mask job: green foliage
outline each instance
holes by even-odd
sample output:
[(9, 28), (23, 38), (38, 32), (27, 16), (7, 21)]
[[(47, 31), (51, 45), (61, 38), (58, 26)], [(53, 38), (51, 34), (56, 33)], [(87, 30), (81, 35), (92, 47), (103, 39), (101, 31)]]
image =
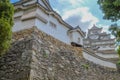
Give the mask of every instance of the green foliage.
[(117, 65), (120, 65), (120, 59), (117, 63)]
[[(119, 56), (119, 60), (120, 59), (120, 27), (116, 24), (115, 24), (111, 25), (111, 27), (109, 29), (109, 30), (111, 33), (111, 34), (115, 36), (116, 40), (116, 44), (118, 47), (117, 48), (117, 52)], [(119, 61), (119, 62), (120, 62), (120, 61)]]
[(8, 49), (10, 45), (12, 34), (12, 29), (11, 31), (13, 24), (13, 18), (14, 10), (13, 6), (10, 2), (9, 0), (0, 0), (0, 55), (2, 55), (7, 49), (8, 51)]
[(48, 52), (43, 49), (41, 49), (43, 54), (44, 59), (45, 58), (48, 58), (49, 54), (47, 53)]
[[(118, 53), (120, 59), (120, 44), (117, 49), (117, 53)], [(119, 62), (120, 64), (120, 61)]]
[(98, 5), (99, 3), (100, 7), (104, 14), (104, 17), (102, 18), (114, 21), (116, 21), (120, 19), (120, 0), (98, 0)]
[(84, 64), (81, 66), (87, 70), (89, 69), (89, 65), (88, 64)]
[(116, 24), (114, 24), (110, 26), (109, 30), (111, 33), (111, 34), (115, 36), (117, 44), (119, 45), (120, 39), (120, 27)]

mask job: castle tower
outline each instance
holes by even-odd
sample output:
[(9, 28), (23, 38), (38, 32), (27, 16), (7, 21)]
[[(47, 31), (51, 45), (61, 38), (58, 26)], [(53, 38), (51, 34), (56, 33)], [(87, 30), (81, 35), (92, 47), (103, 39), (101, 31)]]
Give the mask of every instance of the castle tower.
[(94, 50), (96, 54), (101, 55), (103, 56), (101, 57), (105, 57), (107, 55), (109, 59), (110, 56), (108, 55), (112, 55), (112, 53), (114, 58), (114, 53), (116, 56), (115, 52), (116, 54), (115, 49), (115, 39), (113, 39), (109, 36), (111, 35), (106, 33), (107, 32), (102, 32), (102, 28), (99, 28), (96, 26), (94, 24), (92, 28), (88, 30), (87, 38), (83, 40), (85, 42), (83, 43), (85, 48), (89, 48)]

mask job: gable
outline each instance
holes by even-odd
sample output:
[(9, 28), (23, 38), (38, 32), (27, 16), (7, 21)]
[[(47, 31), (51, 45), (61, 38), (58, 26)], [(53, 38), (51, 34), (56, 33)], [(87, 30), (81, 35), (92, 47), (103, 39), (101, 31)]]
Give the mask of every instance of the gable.
[(52, 9), (48, 0), (38, 0), (38, 3), (44, 7), (49, 10), (53, 10)]
[(48, 9), (47, 7), (43, 2), (43, 0), (38, 0), (38, 3), (44, 7)]
[(21, 0), (15, 3), (13, 3), (15, 7), (15, 5), (20, 5), (27, 6), (37, 3), (41, 6), (48, 10), (51, 10), (49, 11), (53, 10), (51, 6), (50, 5), (49, 0)]

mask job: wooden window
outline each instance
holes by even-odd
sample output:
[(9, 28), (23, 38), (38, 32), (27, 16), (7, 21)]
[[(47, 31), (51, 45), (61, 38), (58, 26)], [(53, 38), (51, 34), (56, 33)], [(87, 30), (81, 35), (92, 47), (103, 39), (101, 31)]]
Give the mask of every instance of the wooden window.
[(48, 23), (50, 24), (50, 26), (56, 29), (56, 24), (55, 24), (52, 22)]
[(80, 43), (80, 38), (78, 38), (78, 43)]

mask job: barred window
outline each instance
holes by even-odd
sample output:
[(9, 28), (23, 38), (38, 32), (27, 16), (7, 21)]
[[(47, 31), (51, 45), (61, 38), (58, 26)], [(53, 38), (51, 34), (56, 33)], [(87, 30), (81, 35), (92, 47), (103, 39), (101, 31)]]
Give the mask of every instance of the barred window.
[(55, 24), (52, 22), (50, 22), (50, 26), (54, 28), (56, 28), (56, 24)]

